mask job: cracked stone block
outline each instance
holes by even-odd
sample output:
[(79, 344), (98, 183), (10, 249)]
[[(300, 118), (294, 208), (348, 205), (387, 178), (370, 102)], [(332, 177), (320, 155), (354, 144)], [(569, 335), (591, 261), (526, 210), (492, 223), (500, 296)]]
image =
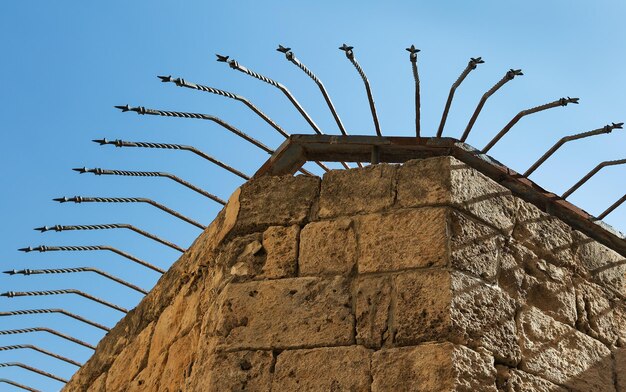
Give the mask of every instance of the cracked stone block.
[(576, 323), (577, 329), (586, 334), (601, 341), (609, 346), (626, 346), (626, 303), (605, 290), (600, 286), (580, 279), (576, 279), (576, 294), (578, 314), (578, 319)]
[(385, 343), (393, 338), (389, 329), (392, 294), (391, 282), (392, 278), (388, 276), (359, 276), (355, 284), (356, 294), (356, 343), (371, 348), (380, 348)]
[(528, 373), (519, 370), (499, 365), (497, 367), (497, 387), (499, 392), (568, 392), (566, 389)]
[(595, 283), (608, 288), (622, 297), (626, 297), (626, 258), (613, 250), (589, 238), (581, 233), (576, 232), (577, 243), (576, 256), (577, 263), (582, 267), (583, 271), (589, 274)]

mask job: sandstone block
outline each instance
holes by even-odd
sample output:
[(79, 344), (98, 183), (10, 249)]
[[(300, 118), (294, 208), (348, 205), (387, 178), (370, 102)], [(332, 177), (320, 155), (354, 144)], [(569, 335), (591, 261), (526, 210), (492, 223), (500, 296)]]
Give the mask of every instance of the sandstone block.
[(419, 346), (388, 349), (379, 350), (372, 355), (372, 392), (393, 391), (410, 391), (433, 392), (453, 391), (464, 392), (489, 391), (495, 392), (496, 371), (492, 364), (493, 359), (462, 346), (458, 346), (451, 343), (442, 343), (438, 344), (424, 344)]
[(350, 346), (344, 347), (319, 348), (304, 350), (292, 350), (284, 351), (278, 355), (272, 386), (272, 390), (288, 392), (303, 391), (361, 391), (365, 392), (370, 390), (370, 359), (371, 351), (361, 346)]
[(138, 373), (145, 367), (148, 360), (148, 352), (155, 324), (151, 323), (142, 331), (124, 348), (108, 370), (108, 374), (106, 380), (106, 391), (114, 391), (123, 390)]
[(581, 279), (576, 279), (576, 295), (578, 315), (576, 326), (579, 330), (590, 336), (595, 338), (610, 346), (622, 346), (626, 345), (626, 303), (617, 298), (597, 285), (585, 281)]
[(252, 180), (242, 185), (239, 200), (240, 207), (236, 225), (234, 231), (240, 233), (248, 233), (256, 231), (261, 231), (270, 226), (286, 226), (296, 224), (300, 225), (307, 221), (312, 208), (318, 197), (320, 179), (316, 177), (287, 175), (285, 176), (267, 176)]
[(343, 215), (349, 215), (381, 211), (389, 208), (393, 205), (395, 194), (395, 187), (396, 165), (379, 164), (348, 170), (332, 170), (324, 174), (320, 196), (319, 214), (320, 218), (330, 218)]
[(447, 208), (428, 208), (404, 210), (386, 214), (374, 214), (357, 217), (357, 238), (359, 239), (358, 266), (359, 273), (382, 272), (433, 266), (444, 266), (447, 262), (447, 232), (446, 228)]
[(623, 298), (626, 297), (626, 259), (618, 253), (576, 231), (577, 246), (576, 253), (576, 258), (577, 264), (581, 266), (584, 272), (590, 275), (595, 282), (612, 290)]
[(498, 391), (505, 392), (568, 392), (566, 389), (528, 373), (523, 372), (516, 369), (508, 368), (500, 365), (496, 367), (497, 369), (497, 383)]
[(346, 274), (350, 273), (356, 264), (356, 238), (353, 226), (353, 222), (349, 219), (340, 219), (332, 221), (325, 221), (310, 223), (302, 229), (300, 241), (300, 248), (299, 267), (300, 275), (323, 275)]
[(166, 391), (170, 391), (185, 390), (187, 381), (190, 375), (192, 365), (197, 354), (198, 330), (194, 328), (190, 333), (178, 339), (169, 347), (168, 351), (167, 360), (165, 364), (159, 372), (161, 374), (159, 386), (159, 390)]
[(626, 348), (620, 348), (613, 351), (614, 361), (614, 369), (616, 377), (616, 382), (617, 392), (626, 391)]
[(347, 281), (342, 278), (325, 279), (309, 277), (242, 283), (230, 283), (222, 292), (218, 306), (215, 332), (222, 347), (229, 349), (278, 349), (343, 345), (353, 344), (354, 317), (351, 311), (351, 300)]
[(273, 361), (272, 351), (236, 351), (234, 352), (221, 352), (212, 354), (208, 363), (204, 364), (204, 368), (201, 375), (192, 375), (189, 391), (195, 391), (218, 392), (224, 391), (241, 392), (265, 392), (271, 389)]
[(371, 348), (380, 348), (391, 336), (391, 331), (389, 331), (391, 298), (391, 282), (392, 278), (387, 276), (359, 276), (355, 284), (356, 294), (356, 343)]
[(298, 251), (298, 238), (300, 231), (299, 226), (294, 225), (289, 227), (275, 226), (269, 227), (263, 234), (262, 244), (267, 254), (266, 259), (261, 272), (262, 277), (270, 279), (292, 277), (295, 275), (297, 267)]
[(613, 381), (611, 352), (598, 341), (562, 323), (556, 321), (534, 308), (527, 308), (520, 313), (518, 320), (519, 340), (522, 352), (522, 360), (520, 364), (520, 369), (557, 384), (563, 385), (575, 391), (615, 391)]

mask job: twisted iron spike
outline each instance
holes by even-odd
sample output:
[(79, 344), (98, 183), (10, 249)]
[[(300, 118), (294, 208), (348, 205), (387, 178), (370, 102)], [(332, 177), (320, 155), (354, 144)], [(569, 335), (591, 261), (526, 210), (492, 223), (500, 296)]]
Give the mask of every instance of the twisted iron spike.
[(541, 165), (563, 145), (567, 142), (601, 134), (606, 134), (610, 133), (615, 129), (622, 129), (623, 123), (614, 123), (598, 129), (586, 132), (573, 135), (566, 136), (562, 138), (551, 148), (530, 167), (523, 175), (523, 176), (527, 177), (537, 169)]
[[(190, 82), (182, 78), (173, 78), (170, 76), (157, 76), (164, 83), (168, 82), (173, 83), (177, 86), (184, 87), (214, 94), (234, 99), (243, 103), (259, 116), (284, 137), (288, 138), (290, 135), (270, 118), (247, 99), (239, 95), (230, 92), (207, 86)], [(329, 169), (325, 165), (318, 161), (314, 162), (327, 172)], [(313, 176), (314, 174), (302, 168), (298, 170), (307, 175)], [(275, 151), (271, 150), (270, 155)]]
[(83, 317), (67, 311), (63, 309), (56, 308), (54, 309), (41, 309), (19, 310), (10, 311), (4, 312), (0, 312), (0, 316), (28, 315), (35, 314), (48, 314), (55, 313), (62, 314), (74, 319), (108, 332), (111, 330), (107, 327), (100, 324), (84, 318)]
[(520, 69), (510, 69), (500, 81), (499, 81), (481, 97), (481, 99), (474, 112), (460, 140), (461, 142), (465, 142), (479, 114), (488, 98), (496, 92), (500, 88), (509, 81), (514, 79), (516, 75), (517, 76), (523, 75)]
[(456, 90), (472, 70), (476, 69), (478, 64), (485, 63), (480, 56), (476, 58), (471, 58), (466, 67), (451, 87), (446, 103), (442, 116), (442, 117), (437, 133), (436, 137), (441, 137), (443, 132), (451, 104)]
[(16, 367), (20, 367), (24, 369), (44, 376), (53, 379), (62, 383), (67, 383), (70, 381), (55, 375), (36, 368), (30, 366), (19, 362), (10, 362), (8, 363), (0, 363), (0, 368), (13, 366)]
[(412, 70), (415, 83), (415, 109), (416, 137), (420, 137), (420, 84), (418, 71), (417, 64), (417, 53), (421, 51), (411, 44), (411, 47), (405, 49), (410, 53), (410, 61), (412, 66)]
[(85, 173), (92, 173), (96, 175), (113, 175), (124, 176), (147, 177), (161, 177), (168, 178), (200, 194), (220, 204), (225, 204), (226, 202), (222, 199), (190, 183), (172, 174), (164, 172), (153, 172), (137, 171), (115, 170), (98, 168), (90, 169), (84, 167), (82, 168), (77, 168), (71, 169), (82, 174)]
[(128, 310), (124, 308), (101, 299), (79, 290), (73, 289), (64, 289), (60, 290), (51, 290), (37, 291), (15, 292), (11, 291), (0, 293), (0, 296), (11, 298), (25, 296), (41, 296), (54, 295), (73, 294), (81, 296), (85, 298), (101, 304), (124, 313), (128, 313)]
[(0, 383), (5, 383), (27, 391), (34, 392), (41, 392), (41, 391), (25, 385), (16, 382), (5, 378), (0, 378)]
[(105, 138), (101, 139), (94, 139), (92, 141), (101, 145), (106, 145), (110, 144), (119, 147), (128, 147), (151, 148), (182, 150), (190, 151), (199, 156), (224, 169), (242, 178), (247, 181), (250, 177), (222, 162), (191, 146), (175, 144), (146, 142), (135, 142), (119, 140), (120, 139), (110, 141)]
[(4, 346), (0, 347), (0, 351), (5, 351), (21, 349), (30, 349), (60, 360), (71, 364), (80, 367), (83, 365), (78, 362), (60, 355), (51, 352), (37, 346), (32, 345), (28, 344), (20, 344), (18, 345)]
[(20, 251), (26, 252), (26, 253), (34, 251), (44, 252), (51, 251), (91, 251), (108, 250), (143, 266), (151, 269), (162, 274), (166, 271), (136, 257), (113, 247), (105, 245), (85, 246), (46, 246), (42, 245), (34, 248), (32, 247), (17, 249)]
[(93, 272), (99, 275), (146, 295), (147, 291), (133, 284), (119, 278), (104, 271), (91, 267), (76, 267), (74, 268), (43, 269), (36, 269), (32, 270), (30, 269), (16, 270), (4, 271), (5, 274), (13, 275), (20, 274), (26, 276), (40, 274), (59, 274), (68, 273), (89, 272)]
[(43, 327), (32, 327), (34, 328), (29, 328), (10, 330), (0, 330), (0, 335), (8, 335), (25, 333), (38, 332), (46, 332), (56, 336), (72, 342), (94, 350), (96, 347), (90, 344), (70, 336), (49, 328)]
[(599, 164), (580, 180), (563, 194), (561, 197), (565, 199), (569, 196), (592, 177), (599, 171), (603, 168), (607, 166), (611, 166), (623, 164), (626, 164), (626, 159), (619, 159), (621, 160), (604, 161)]
[(53, 230), (58, 232), (76, 230), (93, 230), (114, 229), (121, 228), (128, 229), (162, 244), (184, 253), (186, 250), (179, 246), (150, 233), (129, 224), (101, 224), (97, 225), (64, 225), (44, 226), (33, 229), (41, 232), (41, 233)]
[(72, 202), (79, 204), (85, 202), (114, 203), (145, 203), (153, 206), (171, 215), (176, 217), (201, 229), (204, 230), (206, 227), (195, 221), (169, 208), (150, 199), (144, 198), (140, 198), (98, 197), (88, 197), (76, 196), (69, 198), (68, 197), (54, 198), (53, 200), (61, 203)]
[(609, 214), (611, 213), (622, 204), (626, 201), (626, 194), (625, 194), (613, 204), (598, 216), (598, 219), (602, 220), (603, 219)]
[(217, 55), (217, 62), (227, 62), (231, 68), (239, 71), (271, 85), (279, 89), (289, 100), (310, 125), (316, 133), (321, 135), (323, 133), (304, 109), (287, 88), (279, 82), (257, 73), (241, 65), (236, 60), (228, 60), (228, 56)]
[(483, 149), (480, 153), (486, 154), (516, 123), (523, 117), (535, 113), (560, 106), (565, 107), (568, 103), (578, 104), (579, 98), (572, 98), (569, 97), (565, 98), (561, 98), (552, 102), (521, 111), (514, 117), (510, 121)]
[(374, 123), (377, 136), (382, 136), (374, 102), (369, 82), (364, 72), (354, 57), (353, 46), (348, 46), (344, 43), (339, 49), (345, 52), (346, 56), (356, 69), (364, 83)]

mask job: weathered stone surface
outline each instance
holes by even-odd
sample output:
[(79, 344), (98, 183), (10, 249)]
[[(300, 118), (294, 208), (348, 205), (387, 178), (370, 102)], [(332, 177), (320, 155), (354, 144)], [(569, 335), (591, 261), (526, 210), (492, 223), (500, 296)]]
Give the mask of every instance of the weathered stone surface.
[(387, 164), (379, 164), (351, 170), (332, 170), (324, 174), (321, 190), (319, 208), (319, 218), (330, 218), (338, 216), (382, 211), (391, 207), (394, 203), (396, 166)]
[(346, 274), (350, 273), (356, 265), (356, 250), (357, 246), (353, 223), (350, 219), (345, 218), (332, 221), (324, 221), (311, 223), (304, 227), (301, 234), (300, 247), (299, 269), (300, 275), (323, 275)]
[(568, 392), (566, 389), (528, 373), (498, 365), (497, 367), (497, 383), (498, 391), (503, 392)]
[(108, 374), (106, 380), (106, 391), (112, 391), (123, 390), (126, 385), (145, 367), (148, 359), (148, 352), (154, 328), (152, 323), (141, 332), (124, 348), (108, 370)]
[(425, 344), (421, 346), (386, 349), (375, 352), (372, 357), (372, 392), (393, 391), (412, 391), (431, 392), (454, 391), (462, 392), (491, 391), (495, 392), (496, 370), (491, 364), (493, 359), (464, 347), (455, 345), (451, 343)]
[(620, 348), (613, 351), (614, 360), (614, 369), (616, 378), (616, 382), (617, 392), (626, 391), (626, 348)]
[[(352, 344), (354, 340), (354, 317), (351, 311), (351, 300), (347, 280), (338, 277), (330, 279), (307, 277), (266, 281), (229, 284), (222, 293), (219, 305), (216, 332), (222, 347), (230, 349), (279, 349), (330, 346)], [(260, 311), (263, 309), (271, 309), (271, 311)]]
[(300, 391), (370, 391), (370, 361), (371, 351), (361, 346), (343, 347), (322, 348), (303, 350), (292, 350), (284, 351), (278, 355), (272, 386), (273, 391), (295, 392)]
[(527, 308), (520, 313), (518, 320), (519, 340), (522, 352), (522, 360), (520, 364), (520, 369), (557, 384), (565, 386), (576, 391), (615, 391), (613, 380), (611, 352), (598, 341), (562, 323), (556, 321), (533, 308)]
[(359, 273), (394, 271), (414, 268), (446, 265), (448, 252), (447, 247), (448, 243), (446, 225), (448, 208), (426, 208), (403, 210), (386, 214), (376, 214), (361, 216), (356, 219), (357, 224), (358, 252), (358, 267)]
[(389, 329), (392, 294), (391, 277), (387, 276), (360, 276), (357, 280), (355, 285), (356, 295), (356, 343), (371, 348), (380, 348), (384, 343), (388, 341), (392, 334)]
[(452, 209), (450, 216), (450, 262), (453, 267), (489, 281), (494, 281), (498, 271), (499, 267), (500, 250), (504, 241), (502, 237), (495, 230), (468, 217)]
[(287, 227), (277, 226), (269, 227), (263, 234), (262, 244), (265, 249), (267, 256), (261, 272), (262, 277), (270, 279), (290, 277), (294, 277), (297, 269), (298, 249), (298, 240), (300, 229), (297, 225)]
[(577, 240), (576, 258), (577, 264), (581, 266), (584, 272), (588, 273), (595, 282), (612, 290), (623, 298), (626, 298), (626, 259), (616, 252), (576, 231), (575, 236)]
[(555, 266), (538, 257), (538, 256), (515, 241), (510, 241), (502, 250), (501, 266), (498, 281), (501, 288), (512, 298), (521, 303), (536, 307), (557, 320), (573, 326), (577, 320), (576, 303), (576, 297), (572, 281), (572, 274), (568, 269)]
[(175, 391), (187, 389), (186, 384), (191, 372), (192, 367), (197, 351), (197, 342), (199, 337), (199, 333), (198, 329), (193, 329), (190, 333), (178, 339), (170, 346), (168, 350), (166, 363), (159, 372), (161, 374), (159, 386), (159, 390), (164, 391)]
[(124, 392), (146, 392), (159, 391), (159, 385), (161, 377), (161, 372), (167, 361), (167, 352), (163, 352), (156, 358), (148, 359), (148, 362), (145, 368), (128, 384), (128, 389)]
[(224, 391), (241, 392), (265, 392), (270, 390), (271, 386), (274, 360), (271, 351), (236, 351), (234, 352), (219, 352), (211, 355), (210, 360), (204, 364), (202, 369), (193, 368), (194, 373), (199, 370), (200, 374), (193, 375), (190, 381), (189, 391), (218, 392)]
[(597, 285), (592, 283), (587, 282), (581, 279), (576, 279), (576, 294), (578, 317), (576, 324), (577, 329), (586, 334), (597, 339), (610, 346), (626, 346), (626, 303), (617, 298)]
[(97, 378), (95, 380), (89, 387), (86, 392), (106, 392), (106, 383), (107, 373), (103, 373)]
[(451, 203), (451, 189), (450, 166), (451, 157), (435, 157), (421, 160), (413, 160), (406, 162), (398, 168), (397, 195), (397, 206), (402, 207), (416, 207), (447, 204)]
[(308, 219), (312, 208), (318, 197), (320, 178), (308, 176), (287, 176), (267, 176), (252, 180), (242, 185), (239, 200), (240, 208), (235, 231), (239, 233), (248, 233), (256, 231), (261, 231), (270, 226), (286, 226), (296, 224), (303, 224)]

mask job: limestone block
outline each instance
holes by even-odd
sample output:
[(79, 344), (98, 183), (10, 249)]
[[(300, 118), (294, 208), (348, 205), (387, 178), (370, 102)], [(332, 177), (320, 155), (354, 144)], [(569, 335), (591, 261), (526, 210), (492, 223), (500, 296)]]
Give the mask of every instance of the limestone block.
[(618, 253), (580, 233), (576, 232), (577, 245), (576, 254), (576, 262), (582, 267), (583, 271), (589, 274), (595, 282), (614, 291), (622, 297), (626, 297), (626, 258), (622, 256)]
[(238, 392), (265, 392), (271, 390), (271, 385), (273, 365), (274, 360), (271, 351), (236, 351), (234, 352), (221, 352), (212, 354), (210, 362), (206, 364), (206, 369), (201, 376), (196, 375), (192, 376), (191, 384), (188, 390), (192, 391), (215, 392), (227, 391)]
[(108, 374), (106, 380), (106, 391), (115, 391), (124, 390), (124, 387), (145, 367), (148, 360), (148, 355), (150, 343), (154, 329), (154, 324), (151, 323), (142, 331), (124, 348), (108, 370)]
[(238, 233), (246, 233), (261, 231), (270, 226), (285, 226), (305, 223), (310, 215), (311, 209), (318, 197), (320, 178), (308, 176), (287, 176), (266, 176), (251, 180), (242, 185), (239, 200), (240, 207), (236, 225), (234, 231)]
[(389, 331), (391, 298), (391, 282), (392, 278), (388, 276), (359, 276), (356, 281), (355, 287), (356, 291), (356, 343), (371, 348), (380, 348), (391, 336), (391, 331)]
[(273, 226), (264, 231), (263, 236), (262, 243), (267, 255), (266, 259), (261, 271), (261, 277), (270, 279), (292, 277), (295, 275), (297, 267), (298, 251), (298, 238), (300, 231), (299, 226), (295, 225), (289, 227)]
[(565, 386), (576, 391), (601, 391), (614, 392), (611, 353), (602, 343), (564, 324), (554, 320), (535, 308), (526, 308), (519, 314), (518, 319), (519, 340), (522, 352), (522, 360), (519, 368), (524, 371), (557, 384)]
[(396, 211), (392, 213), (365, 215), (357, 218), (357, 238), (359, 239), (358, 266), (359, 273), (382, 272), (433, 266), (444, 266), (447, 262), (447, 250), (448, 236), (446, 228), (447, 208), (427, 208)]
[(325, 221), (310, 223), (304, 227), (301, 234), (300, 243), (299, 271), (301, 275), (322, 275), (347, 274), (351, 272), (356, 263), (356, 238), (352, 220), (344, 218), (332, 221)]
[(307, 277), (242, 283), (232, 283), (226, 286), (220, 297), (217, 313), (215, 332), (222, 347), (229, 349), (280, 349), (352, 344), (354, 340), (354, 317), (351, 311), (351, 300), (347, 280), (338, 277), (327, 279)]
[(576, 324), (577, 329), (586, 334), (597, 339), (610, 346), (618, 345), (619, 346), (626, 346), (626, 303), (605, 291), (600, 286), (577, 278), (576, 283), (576, 293), (578, 317)]
[(289, 350), (281, 352), (277, 358), (272, 386), (273, 391), (289, 392), (304, 391), (361, 391), (365, 392), (370, 390), (370, 361), (371, 351), (361, 346), (350, 346), (346, 347), (335, 347), (300, 350)]
[(145, 368), (128, 384), (128, 389), (124, 392), (146, 392), (159, 391), (159, 385), (161, 377), (161, 372), (167, 361), (167, 351), (163, 352), (156, 358), (149, 359)]
[(97, 378), (95, 380), (89, 387), (86, 392), (106, 392), (106, 383), (107, 373), (103, 373)]
[(516, 369), (509, 368), (499, 365), (497, 367), (497, 386), (499, 392), (568, 392), (566, 389), (528, 373), (526, 373)]
[(159, 390), (166, 391), (186, 390), (186, 382), (190, 375), (191, 367), (197, 354), (197, 345), (199, 332), (198, 329), (193, 329), (186, 335), (176, 340), (168, 349), (167, 360), (165, 364), (159, 372), (161, 374), (159, 386)]
[(617, 392), (626, 391), (626, 348), (620, 348), (613, 351), (614, 361), (614, 369), (616, 378), (616, 382)]
[(319, 214), (320, 218), (330, 218), (343, 215), (349, 215), (382, 211), (391, 207), (394, 203), (396, 166), (387, 164), (380, 164), (347, 170), (332, 170), (324, 174), (320, 195)]
[(444, 392), (451, 391), (462, 392), (491, 391), (496, 392), (496, 372), (492, 364), (493, 359), (462, 346), (458, 346), (451, 343), (441, 343), (439, 344), (425, 344), (413, 347), (405, 347), (379, 350), (372, 355), (372, 392), (397, 391)]

